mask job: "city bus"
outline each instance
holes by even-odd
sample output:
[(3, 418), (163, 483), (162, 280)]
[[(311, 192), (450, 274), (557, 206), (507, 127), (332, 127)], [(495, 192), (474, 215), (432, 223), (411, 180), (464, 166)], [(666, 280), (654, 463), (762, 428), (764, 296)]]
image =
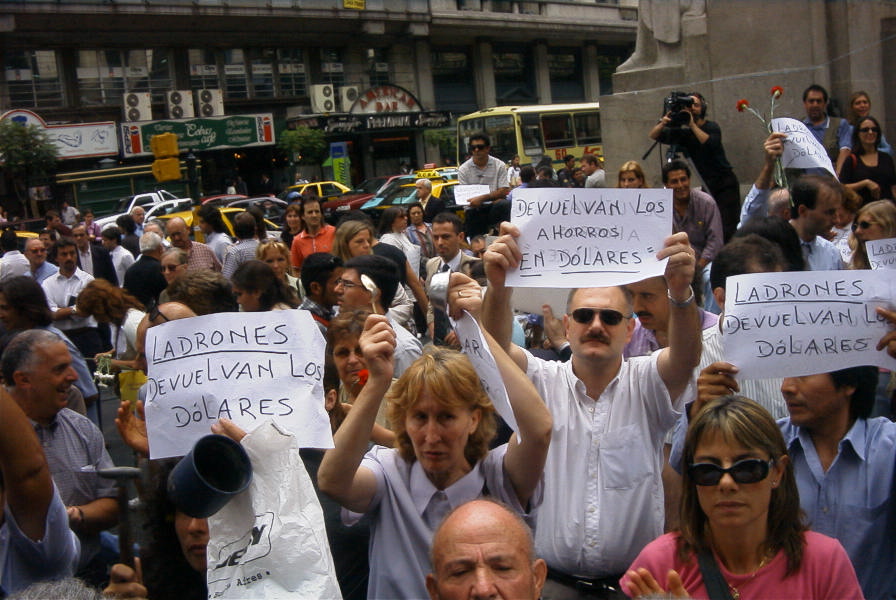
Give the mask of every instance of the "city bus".
[(589, 103), (494, 107), (482, 110), (459, 117), (457, 122), (458, 164), (462, 163), (468, 156), (469, 137), (475, 133), (485, 132), (491, 140), (491, 154), (508, 163), (514, 155), (519, 155), (521, 165), (536, 164), (545, 156), (549, 157), (552, 163), (561, 163), (566, 155), (571, 154), (579, 158), (587, 152), (603, 157), (599, 108), (599, 103)]

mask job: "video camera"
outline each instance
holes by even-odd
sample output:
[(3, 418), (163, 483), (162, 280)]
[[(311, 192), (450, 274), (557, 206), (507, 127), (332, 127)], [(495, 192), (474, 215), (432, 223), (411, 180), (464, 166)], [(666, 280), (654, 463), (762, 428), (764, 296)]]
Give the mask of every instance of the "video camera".
[(687, 93), (674, 91), (663, 100), (663, 115), (670, 115), (671, 120), (670, 127), (684, 127), (688, 125), (691, 117), (681, 112), (691, 108), (694, 103), (694, 97)]

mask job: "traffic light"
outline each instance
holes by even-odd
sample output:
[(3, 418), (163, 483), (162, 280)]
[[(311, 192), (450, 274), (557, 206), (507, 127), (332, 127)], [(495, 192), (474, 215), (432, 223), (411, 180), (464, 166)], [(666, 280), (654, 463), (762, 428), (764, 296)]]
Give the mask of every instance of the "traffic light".
[(180, 160), (176, 157), (155, 160), (152, 165), (152, 172), (157, 182), (162, 182), (176, 180), (181, 180)]
[(156, 159), (152, 165), (152, 172), (157, 181), (161, 182), (181, 179), (180, 162), (178, 157), (179, 151), (177, 140), (177, 135), (173, 133), (155, 134), (151, 139), (150, 143), (152, 151)]

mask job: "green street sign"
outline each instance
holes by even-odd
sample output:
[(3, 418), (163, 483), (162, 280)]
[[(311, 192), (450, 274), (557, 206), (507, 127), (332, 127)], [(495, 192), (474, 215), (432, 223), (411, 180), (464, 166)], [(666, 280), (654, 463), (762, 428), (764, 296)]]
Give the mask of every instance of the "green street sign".
[(178, 136), (177, 144), (181, 152), (194, 152), (208, 150), (269, 145), (275, 144), (272, 113), (252, 115), (236, 115), (221, 117), (124, 123), (120, 127), (124, 157), (144, 156), (152, 154), (150, 143), (152, 136), (171, 132)]

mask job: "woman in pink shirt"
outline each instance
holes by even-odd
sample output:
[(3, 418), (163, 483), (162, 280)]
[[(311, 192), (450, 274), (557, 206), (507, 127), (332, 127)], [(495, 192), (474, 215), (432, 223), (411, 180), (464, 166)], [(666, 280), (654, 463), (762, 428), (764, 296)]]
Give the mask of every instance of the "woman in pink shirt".
[(692, 421), (685, 441), (681, 531), (666, 534), (647, 545), (621, 580), (622, 589), (632, 598), (670, 593), (672, 597), (725, 598), (736, 600), (799, 598), (842, 600), (863, 598), (852, 564), (838, 540), (806, 530), (792, 467), (781, 432), (768, 412), (756, 403), (741, 396), (727, 396), (706, 404)]

